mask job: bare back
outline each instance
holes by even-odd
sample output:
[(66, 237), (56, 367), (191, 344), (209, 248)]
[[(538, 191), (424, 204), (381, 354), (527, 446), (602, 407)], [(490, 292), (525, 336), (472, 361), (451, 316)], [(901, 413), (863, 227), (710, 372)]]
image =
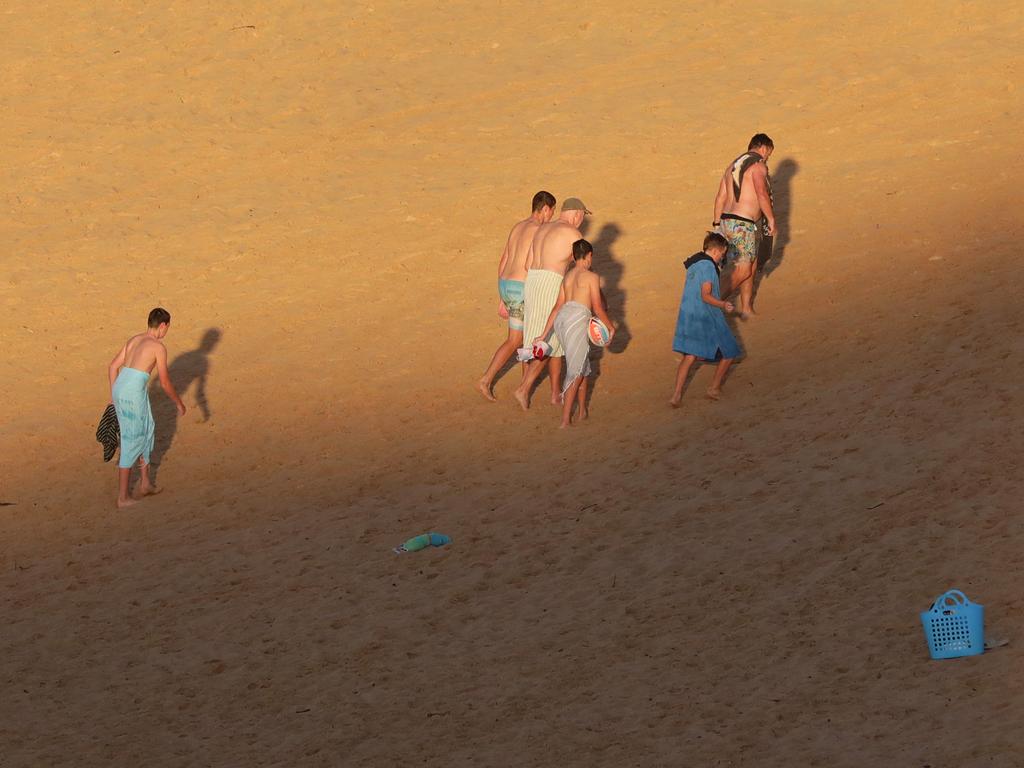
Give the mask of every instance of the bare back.
[(594, 296), (600, 296), (600, 281), (598, 275), (588, 269), (576, 266), (566, 275), (563, 286), (565, 301), (578, 303), (593, 312)]
[(726, 167), (722, 178), (721, 185), (726, 195), (723, 212), (741, 216), (756, 222), (761, 218), (763, 213), (761, 201), (766, 187), (767, 167), (764, 162), (756, 162), (745, 171), (741, 182), (739, 199), (735, 198), (733, 183), (733, 163)]
[(524, 281), (526, 277), (527, 271), (527, 259), (534, 236), (541, 224), (531, 216), (513, 226), (508, 238), (506, 249), (508, 257), (500, 274), (501, 279)]
[(154, 340), (146, 332), (132, 337), (127, 341), (124, 350), (124, 366), (148, 373), (151, 373), (157, 362), (158, 357), (165, 348), (161, 341)]
[(532, 242), (532, 260), (529, 268), (548, 270), (563, 275), (572, 259), (572, 246), (575, 241), (583, 238), (578, 228), (565, 221), (558, 220), (541, 225), (537, 230)]

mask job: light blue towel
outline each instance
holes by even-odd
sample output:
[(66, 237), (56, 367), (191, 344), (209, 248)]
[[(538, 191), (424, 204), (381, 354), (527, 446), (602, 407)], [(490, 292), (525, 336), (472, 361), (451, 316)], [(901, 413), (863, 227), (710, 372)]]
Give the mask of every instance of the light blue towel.
[(402, 544), (394, 548), (394, 553), (413, 552), (429, 547), (441, 547), (451, 543), (451, 538), (445, 535), (432, 532), (413, 537)]
[(121, 447), (119, 462), (120, 468), (131, 468), (141, 456), (148, 465), (154, 442), (155, 427), (148, 395), (149, 374), (131, 367), (123, 367), (115, 381), (112, 393), (120, 431)]
[(720, 290), (718, 273), (711, 259), (701, 259), (692, 264), (686, 272), (686, 280), (679, 311), (673, 345), (674, 351), (707, 360), (738, 357), (741, 351), (725, 320), (722, 310), (707, 304), (701, 297), (701, 285), (706, 282), (712, 282), (712, 295), (718, 300)]

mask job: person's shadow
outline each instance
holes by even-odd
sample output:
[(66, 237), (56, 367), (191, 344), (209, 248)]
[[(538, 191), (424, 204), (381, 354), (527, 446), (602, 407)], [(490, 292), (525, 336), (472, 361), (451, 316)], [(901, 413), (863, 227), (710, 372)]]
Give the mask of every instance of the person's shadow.
[[(209, 370), (209, 356), (220, 341), (223, 332), (217, 328), (209, 328), (203, 334), (199, 347), (178, 356), (167, 366), (170, 379), (179, 396), (183, 397), (193, 382), (197, 382), (195, 396), (196, 403), (203, 417), (203, 421), (208, 421), (212, 414), (206, 394), (206, 383)], [(151, 389), (158, 390), (151, 398), (155, 424), (155, 436), (150, 469), (151, 480), (155, 483), (163, 458), (172, 445), (177, 430), (178, 418), (177, 409), (155, 381)]]
[[(613, 354), (625, 352), (632, 338), (627, 324), (627, 292), (622, 285), (622, 277), (626, 267), (615, 255), (613, 246), (622, 234), (622, 229), (614, 221), (603, 225), (594, 241), (592, 241), (593, 251), (592, 270), (600, 276), (609, 316), (616, 325), (616, 332), (610, 344), (604, 348), (592, 347), (590, 355), (592, 374), (587, 396), (588, 408), (601, 373), (602, 359), (606, 351)], [(584, 224), (581, 230), (585, 238), (588, 221), (584, 219)]]
[(792, 180), (799, 170), (799, 164), (792, 158), (784, 158), (771, 174), (771, 184), (776, 222), (776, 234), (771, 237), (763, 237), (760, 243), (757, 260), (758, 270), (757, 284), (763, 279), (770, 276), (782, 266), (786, 249), (790, 242), (790, 218), (792, 210)]
[(616, 323), (617, 329), (611, 343), (605, 349), (615, 355), (625, 351), (632, 339), (627, 324), (627, 292), (622, 286), (622, 278), (626, 266), (617, 259), (612, 247), (623, 231), (616, 223), (612, 222), (604, 225), (601, 229), (596, 240), (592, 244), (594, 249), (593, 269), (601, 278), (610, 317)]

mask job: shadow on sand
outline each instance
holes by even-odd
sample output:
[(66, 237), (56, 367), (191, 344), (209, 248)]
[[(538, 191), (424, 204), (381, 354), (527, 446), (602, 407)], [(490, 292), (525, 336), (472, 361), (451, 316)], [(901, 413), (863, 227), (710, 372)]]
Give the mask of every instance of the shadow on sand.
[[(197, 382), (195, 396), (196, 404), (202, 415), (204, 421), (208, 421), (212, 414), (206, 394), (206, 383), (209, 370), (209, 356), (220, 341), (223, 332), (217, 328), (209, 328), (203, 335), (198, 348), (181, 354), (168, 365), (168, 374), (175, 389), (182, 398), (193, 382)], [(152, 481), (156, 482), (164, 456), (169, 450), (175, 438), (179, 417), (174, 405), (161, 391), (152, 393), (151, 400), (155, 424), (155, 438), (150, 470)], [(159, 382), (154, 382), (153, 389), (160, 389)]]
[[(609, 222), (602, 226), (596, 238), (590, 242), (594, 249), (592, 268), (601, 278), (609, 316), (616, 325), (617, 329), (611, 343), (605, 348), (592, 347), (590, 357), (592, 372), (587, 398), (588, 410), (601, 374), (602, 359), (606, 353), (617, 354), (623, 353), (629, 345), (632, 337), (627, 323), (627, 292), (622, 283), (625, 266), (617, 257), (614, 250), (615, 242), (624, 234), (621, 228), (616, 222)], [(581, 230), (586, 238), (588, 220)]]
[(793, 158), (785, 158), (780, 162), (771, 176), (772, 189), (774, 201), (773, 205), (776, 218), (776, 235), (762, 238), (758, 253), (758, 273), (755, 279), (755, 295), (761, 281), (770, 276), (781, 267), (785, 257), (785, 252), (791, 238), (790, 220), (792, 209), (792, 179), (799, 172), (800, 166)]

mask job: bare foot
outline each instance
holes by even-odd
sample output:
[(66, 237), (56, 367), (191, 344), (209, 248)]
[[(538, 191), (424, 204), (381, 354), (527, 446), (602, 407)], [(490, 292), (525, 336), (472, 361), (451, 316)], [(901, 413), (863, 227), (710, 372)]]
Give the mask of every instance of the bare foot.
[(162, 490), (162, 487), (159, 488), (152, 485), (139, 485), (135, 490), (132, 497), (137, 500), (145, 497), (159, 494)]
[(588, 409), (581, 407), (578, 412), (578, 420), (586, 420), (589, 415)]
[(528, 410), (529, 406), (529, 402), (527, 396), (518, 389), (516, 389), (513, 394), (513, 395), (516, 400), (520, 405), (524, 411)]
[(571, 422), (564, 422), (560, 424), (559, 429), (563, 429), (568, 428), (572, 426)]
[(476, 388), (484, 397), (486, 399), (491, 402), (496, 402), (496, 399), (491, 392), (488, 384), (483, 378), (477, 383)]
[(676, 409), (680, 407), (681, 403), (681, 399), (672, 398), (668, 403), (672, 409)]
[(710, 387), (705, 391), (705, 396), (709, 399), (716, 401), (720, 399), (721, 394), (721, 390), (717, 388)]
[(124, 500), (118, 499), (117, 504), (117, 509), (124, 509), (134, 505), (138, 502), (137, 501), (129, 498)]
[(756, 316), (756, 312), (752, 309), (750, 310), (744, 311), (739, 314), (740, 319), (744, 321), (748, 321)]
[(562, 406), (561, 394), (552, 393), (551, 400), (551, 405), (556, 406)]

